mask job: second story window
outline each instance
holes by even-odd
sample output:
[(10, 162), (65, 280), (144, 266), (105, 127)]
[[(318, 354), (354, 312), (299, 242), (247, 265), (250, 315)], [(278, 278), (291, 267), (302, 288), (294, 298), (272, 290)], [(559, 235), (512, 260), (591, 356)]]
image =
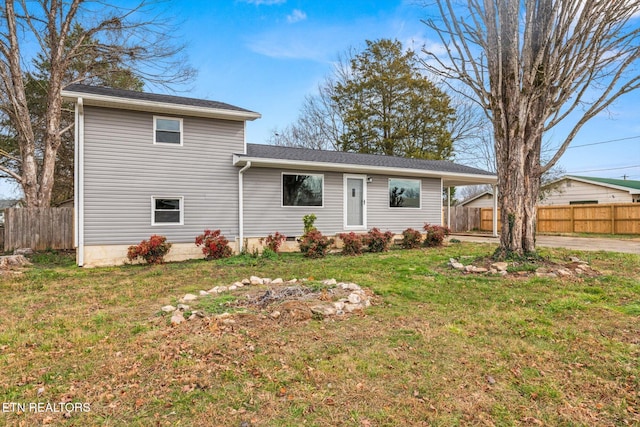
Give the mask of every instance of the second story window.
[(183, 145), (183, 140), (182, 136), (183, 130), (183, 119), (166, 117), (154, 116), (154, 144), (166, 144)]

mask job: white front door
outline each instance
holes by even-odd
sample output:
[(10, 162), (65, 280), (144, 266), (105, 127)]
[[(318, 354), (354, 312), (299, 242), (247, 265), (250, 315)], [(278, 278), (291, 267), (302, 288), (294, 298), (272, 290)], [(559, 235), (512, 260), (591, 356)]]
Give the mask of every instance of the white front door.
[(344, 184), (345, 192), (344, 196), (345, 216), (345, 229), (366, 229), (366, 176), (362, 175), (344, 175)]

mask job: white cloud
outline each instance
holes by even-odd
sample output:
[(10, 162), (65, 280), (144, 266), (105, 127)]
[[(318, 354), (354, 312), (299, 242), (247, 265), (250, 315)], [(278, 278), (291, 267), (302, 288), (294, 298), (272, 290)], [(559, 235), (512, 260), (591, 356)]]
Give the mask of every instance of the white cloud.
[(295, 8), (291, 14), (287, 16), (287, 22), (291, 23), (295, 23), (301, 21), (306, 20), (307, 16), (305, 12)]
[(286, 3), (286, 0), (239, 0), (246, 3), (253, 4), (258, 6), (263, 5), (273, 5), (282, 4)]

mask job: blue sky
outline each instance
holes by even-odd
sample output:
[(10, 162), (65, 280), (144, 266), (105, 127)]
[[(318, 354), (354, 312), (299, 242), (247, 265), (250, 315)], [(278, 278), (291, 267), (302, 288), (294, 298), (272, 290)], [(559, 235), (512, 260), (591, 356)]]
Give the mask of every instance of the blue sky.
[[(418, 50), (424, 45), (437, 49), (437, 41), (421, 21), (432, 13), (414, 1), (354, 1), (261, 0), (191, 1), (180, 3), (176, 11), (185, 21), (185, 34), (190, 60), (200, 73), (189, 95), (220, 100), (259, 112), (263, 117), (247, 125), (248, 142), (264, 143), (275, 128), (282, 128), (295, 121), (305, 96), (316, 93), (318, 84), (330, 73), (338, 55), (353, 47), (361, 50), (367, 40), (390, 38), (399, 39), (404, 45)], [(617, 178), (626, 174), (629, 179), (640, 179), (640, 92), (621, 100), (586, 126), (560, 161), (560, 165), (568, 173)], [(560, 131), (547, 136), (551, 144), (560, 143), (562, 135)]]
[[(338, 55), (352, 47), (361, 50), (367, 40), (391, 38), (400, 40), (404, 46), (419, 50), (423, 44), (438, 49), (437, 41), (420, 20), (429, 17), (430, 11), (418, 5), (420, 1), (304, 0), (177, 0), (171, 3), (171, 11), (181, 23), (180, 41), (186, 43), (189, 62), (199, 71), (196, 80), (182, 90), (181, 95), (222, 101), (261, 113), (263, 118), (247, 124), (247, 141), (255, 143), (264, 143), (275, 128), (282, 128), (295, 121), (305, 96), (316, 93), (318, 84), (330, 73)], [(566, 172), (580, 175), (621, 178), (625, 175), (630, 179), (640, 180), (640, 91), (620, 100), (613, 107), (590, 122), (581, 132), (560, 162)], [(11, 196), (14, 192), (4, 184), (0, 189), (0, 196)], [(546, 137), (553, 144), (563, 136), (558, 132)]]

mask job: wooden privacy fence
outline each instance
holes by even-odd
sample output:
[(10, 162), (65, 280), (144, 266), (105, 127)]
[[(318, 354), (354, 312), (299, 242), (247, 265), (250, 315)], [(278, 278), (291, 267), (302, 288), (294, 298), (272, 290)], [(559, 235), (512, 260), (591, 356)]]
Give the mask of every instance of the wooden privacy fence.
[[(634, 203), (621, 204), (574, 205), (552, 206), (537, 206), (537, 231), (544, 233), (580, 233), (603, 234), (640, 234), (640, 204)], [(485, 231), (492, 231), (493, 208), (475, 208), (480, 210), (480, 222), (467, 230), (478, 229)], [(498, 231), (501, 225), (499, 220)]]
[(30, 248), (34, 250), (59, 249), (74, 249), (73, 224), (73, 208), (69, 207), (61, 208), (11, 208), (5, 210), (4, 251), (11, 251), (18, 248)]

